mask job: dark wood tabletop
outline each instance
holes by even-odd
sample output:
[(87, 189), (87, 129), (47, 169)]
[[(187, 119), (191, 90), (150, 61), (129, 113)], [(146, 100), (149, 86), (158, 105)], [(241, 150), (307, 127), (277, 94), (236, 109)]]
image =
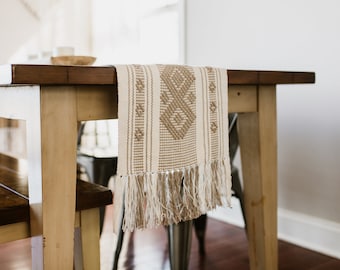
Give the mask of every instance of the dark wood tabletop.
[[(46, 65), (17, 64), (0, 65), (0, 84), (6, 85), (13, 84), (23, 84), (60, 85), (68, 84), (73, 85), (109, 85), (116, 84), (116, 69), (112, 66), (68, 66)], [(310, 83), (315, 83), (315, 72), (309, 72), (277, 71), (251, 70), (227, 70), (228, 76), (228, 85), (248, 85), (267, 84), (271, 85), (276, 84), (287, 84)]]

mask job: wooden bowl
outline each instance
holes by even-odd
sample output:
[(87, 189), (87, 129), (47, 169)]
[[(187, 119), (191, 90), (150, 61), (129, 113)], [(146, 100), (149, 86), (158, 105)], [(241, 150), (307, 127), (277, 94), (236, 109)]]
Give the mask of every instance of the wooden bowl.
[(51, 63), (54, 65), (91, 65), (95, 62), (96, 58), (91, 56), (58, 56), (54, 57), (51, 57)]

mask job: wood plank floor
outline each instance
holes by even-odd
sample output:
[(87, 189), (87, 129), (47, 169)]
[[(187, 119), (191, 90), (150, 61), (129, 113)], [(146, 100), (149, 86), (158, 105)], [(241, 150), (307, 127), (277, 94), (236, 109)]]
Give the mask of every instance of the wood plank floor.
[[(214, 270), (223, 270), (227, 269), (236, 270), (249, 270), (247, 250), (247, 241), (244, 229), (209, 218), (207, 227), (206, 240), (206, 249), (207, 253), (205, 257), (199, 256), (197, 242), (195, 236), (193, 235), (191, 258), (189, 266), (190, 270), (201, 270), (205, 269)], [(151, 230), (139, 231), (127, 235), (124, 242), (119, 269), (124, 270), (168, 270), (169, 266), (167, 240), (167, 234), (165, 228), (160, 228)], [(340, 260), (339, 260), (280, 241), (279, 244), (279, 270), (340, 270)], [(31, 269), (30, 248), (30, 240), (21, 240), (6, 244), (0, 245), (0, 270), (11, 270), (15, 269), (26, 270)], [(111, 219), (112, 207), (110, 206), (107, 211), (108, 215), (106, 219), (101, 241), (101, 269), (106, 270), (111, 269), (115, 242), (115, 238), (112, 232), (112, 224)]]

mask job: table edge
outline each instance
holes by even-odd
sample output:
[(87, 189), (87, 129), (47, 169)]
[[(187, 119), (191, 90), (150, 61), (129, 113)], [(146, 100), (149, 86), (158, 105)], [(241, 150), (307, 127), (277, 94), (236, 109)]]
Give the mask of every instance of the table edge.
[[(6, 65), (0, 65), (0, 85), (29, 84), (52, 85), (115, 85), (117, 81), (115, 66), (71, 66), (24, 64), (8, 64)], [(227, 70), (228, 76), (228, 85), (235, 85), (286, 84), (294, 84), (315, 83), (315, 72), (291, 71), (257, 70), (235, 70), (231, 69)]]

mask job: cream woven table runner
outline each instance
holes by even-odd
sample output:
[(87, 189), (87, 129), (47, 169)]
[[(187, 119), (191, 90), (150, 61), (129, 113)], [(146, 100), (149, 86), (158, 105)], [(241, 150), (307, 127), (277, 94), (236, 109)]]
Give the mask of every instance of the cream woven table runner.
[(119, 121), (118, 173), (115, 182), (115, 214), (119, 216), (124, 204), (124, 211), (123, 231), (171, 224), (196, 218), (219, 205), (230, 205), (231, 184), (228, 135), (228, 110), (227, 75), (225, 69), (206, 67), (195, 67), (175, 65), (116, 65), (117, 74), (119, 101), (118, 115)]

